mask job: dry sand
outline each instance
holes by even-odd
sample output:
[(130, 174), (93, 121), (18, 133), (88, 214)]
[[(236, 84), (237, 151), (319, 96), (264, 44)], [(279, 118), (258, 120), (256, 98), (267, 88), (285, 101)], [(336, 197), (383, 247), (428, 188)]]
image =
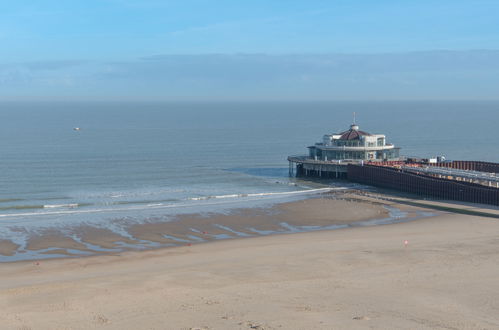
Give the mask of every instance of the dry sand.
[(292, 329), (499, 329), (499, 220), (465, 215), (443, 214), (435, 217), (404, 223), (383, 226), (350, 228), (338, 230), (220, 241), (197, 245), (85, 258), (0, 264), (0, 329)]

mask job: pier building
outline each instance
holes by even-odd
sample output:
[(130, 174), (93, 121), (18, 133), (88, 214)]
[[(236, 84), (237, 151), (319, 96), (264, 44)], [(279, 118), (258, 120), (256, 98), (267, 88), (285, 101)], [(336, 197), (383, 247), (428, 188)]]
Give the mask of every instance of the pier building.
[(358, 125), (354, 123), (351, 125), (349, 130), (336, 134), (327, 134), (323, 136), (323, 141), (308, 147), (310, 158), (317, 160), (369, 160), (373, 161), (378, 160), (399, 160), (399, 148), (395, 147), (394, 145), (386, 142), (386, 136), (383, 134), (371, 134), (364, 131), (360, 130)]
[(387, 143), (385, 134), (373, 134), (360, 130), (358, 125), (354, 122), (348, 130), (334, 134), (325, 134), (320, 142), (308, 147), (309, 151), (309, 155), (292, 156), (288, 157), (290, 171), (290, 175), (298, 175), (326, 177), (336, 177), (334, 178), (346, 177), (347, 167), (348, 164), (356, 164), (366, 162), (395, 161), (400, 159), (400, 148), (396, 147), (393, 144)]

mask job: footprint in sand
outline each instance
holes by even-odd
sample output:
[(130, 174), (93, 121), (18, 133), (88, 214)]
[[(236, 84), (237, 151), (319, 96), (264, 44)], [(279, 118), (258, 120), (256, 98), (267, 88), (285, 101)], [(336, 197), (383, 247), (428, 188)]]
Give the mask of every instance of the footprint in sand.
[(371, 319), (367, 316), (356, 316), (351, 319), (355, 320), (369, 320)]

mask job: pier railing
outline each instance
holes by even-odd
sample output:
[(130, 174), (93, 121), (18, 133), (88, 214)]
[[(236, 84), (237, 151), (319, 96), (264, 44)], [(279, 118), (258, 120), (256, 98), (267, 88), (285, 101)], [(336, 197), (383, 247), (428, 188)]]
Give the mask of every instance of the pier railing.
[(349, 164), (360, 164), (364, 161), (360, 160), (320, 160), (312, 158), (308, 156), (300, 155), (296, 155), (294, 156), (289, 156), (288, 159), (289, 162), (300, 163), (316, 164), (327, 165), (345, 165), (345, 166)]
[(495, 173), (499, 173), (499, 164), (497, 163), (478, 161), (453, 161), (449, 162), (442, 162), (428, 165), (441, 167), (452, 168), (462, 170), (469, 170), (483, 172)]

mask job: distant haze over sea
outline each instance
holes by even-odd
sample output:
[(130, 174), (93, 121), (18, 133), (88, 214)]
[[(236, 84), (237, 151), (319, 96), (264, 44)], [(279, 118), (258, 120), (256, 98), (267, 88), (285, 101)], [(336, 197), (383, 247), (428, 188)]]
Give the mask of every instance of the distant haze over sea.
[(438, 100), (497, 100), (499, 81), (499, 50), (436, 50), (430, 51), (388, 53), (260, 54), (206, 54), (184, 55), (180, 54), (156, 55), (137, 58), (45, 60), (27, 61), (3, 61), (0, 65), (0, 100), (131, 100), (154, 101), (177, 100), (197, 101), (216, 100), (251, 100), (255, 99), (276, 100), (407, 100), (417, 99)]

